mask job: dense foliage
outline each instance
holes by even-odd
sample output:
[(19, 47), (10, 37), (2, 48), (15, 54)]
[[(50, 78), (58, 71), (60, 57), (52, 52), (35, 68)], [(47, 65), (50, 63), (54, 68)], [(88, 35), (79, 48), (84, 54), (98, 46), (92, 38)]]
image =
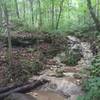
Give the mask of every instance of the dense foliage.
[(98, 56), (100, 55), (96, 56), (94, 61), (92, 62), (92, 66), (90, 74), (92, 76), (100, 77), (100, 56)]
[(79, 99), (77, 100), (99, 100), (100, 98), (100, 57), (98, 54), (93, 61), (92, 63), (92, 67), (90, 71), (90, 78), (85, 81), (84, 84), (83, 88), (85, 91), (86, 92), (85, 96), (77, 98)]
[[(55, 31), (53, 30), (65, 31), (78, 30), (80, 27), (80, 29), (88, 27), (92, 27), (94, 26), (93, 22), (94, 23), (89, 13), (89, 11), (87, 5), (87, 0), (9, 0), (1, 0), (0, 8), (0, 28), (3, 26), (2, 23), (3, 25), (2, 21), (4, 17), (3, 12), (3, 7), (5, 3), (6, 5), (9, 13), (10, 27), (12, 29), (18, 31), (18, 30), (23, 31), (21, 30), (28, 31), (37, 31), (41, 30), (48, 31)], [(99, 5), (99, 0), (92, 0), (93, 8), (93, 9), (96, 13), (96, 15), (99, 19), (99, 9), (100, 3)], [(3, 30), (1, 29), (0, 29), (1, 32)], [(16, 26), (17, 24), (17, 28)]]

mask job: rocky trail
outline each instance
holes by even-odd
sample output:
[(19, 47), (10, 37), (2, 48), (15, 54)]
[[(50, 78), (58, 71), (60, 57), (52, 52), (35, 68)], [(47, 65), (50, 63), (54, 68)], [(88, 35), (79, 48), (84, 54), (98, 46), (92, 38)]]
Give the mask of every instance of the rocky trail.
[[(79, 95), (83, 95), (85, 93), (82, 90), (82, 85), (81, 87), (83, 77), (84, 77), (88, 76), (81, 73), (81, 71), (85, 68), (89, 67), (93, 58), (93, 56), (92, 52), (90, 48), (91, 45), (87, 42), (83, 42), (77, 38), (73, 36), (69, 36), (67, 37), (69, 41), (69, 46), (70, 50), (73, 50), (78, 48), (80, 53), (82, 54), (81, 60), (77, 63), (79, 64), (75, 66), (67, 66), (63, 63), (61, 61), (63, 56), (64, 59), (65, 53), (66, 52), (61, 52), (59, 55), (61, 56), (56, 56), (51, 59), (48, 59), (48, 60), (45, 66), (47, 68), (41, 72), (39, 76), (34, 76), (29, 80), (31, 81), (35, 79), (42, 79), (40, 78), (46, 79), (50, 81), (51, 82), (47, 84), (41, 87), (40, 87), (35, 91), (28, 93), (37, 98), (37, 100), (77, 100), (77, 98)], [(30, 60), (36, 58), (39, 54), (39, 52), (36, 52), (36, 54), (32, 54), (31, 52), (27, 52), (27, 48), (13, 48), (14, 57), (17, 53), (20, 53), (23, 60), (23, 58), (25, 58)], [(0, 52), (1, 59), (0, 57), (0, 62), (1, 64), (3, 59), (5, 58), (4, 53), (6, 49), (4, 49), (2, 50), (0, 46), (1, 51)], [(3, 70), (1, 70), (0, 72), (1, 78), (0, 76), (1, 80), (3, 78), (2, 73)], [(2, 68), (1, 66), (0, 70)], [(15, 63), (17, 63), (16, 61)], [(2, 65), (3, 67), (3, 64)]]
[[(77, 66), (71, 67), (72, 66), (67, 66), (60, 62), (60, 58), (58, 57), (53, 57), (55, 58), (49, 61), (53, 61), (52, 62), (56, 60), (57, 64), (56, 62), (57, 65), (45, 65), (50, 67), (46, 70), (41, 73), (43, 74), (38, 77), (37, 76), (32, 78), (32, 79), (36, 78), (36, 79), (40, 78), (44, 78), (45, 79), (50, 80), (50, 83), (47, 84), (40, 88), (39, 89), (39, 90), (31, 92), (30, 94), (36, 97), (37, 99), (38, 100), (77, 100), (77, 97), (81, 95), (84, 95), (84, 92), (82, 91), (81, 82), (82, 84), (82, 79), (83, 75), (80, 73), (82, 70), (83, 69), (90, 66), (91, 65), (91, 61), (93, 57), (92, 51), (90, 49), (90, 44), (86, 42), (82, 42), (78, 39), (75, 37), (68, 36), (70, 37), (68, 37), (72, 44), (71, 44), (70, 48), (72, 49), (78, 47), (80, 47), (83, 57), (79, 62)], [(63, 74), (63, 76), (61, 77), (58, 76), (56, 70), (62, 70)], [(73, 44), (74, 42), (74, 46)], [(85, 74), (84, 76), (86, 76)]]
[[(54, 99), (57, 100), (76, 100), (77, 96), (82, 95), (83, 93), (83, 91), (81, 89), (81, 84), (80, 86), (81, 82), (81, 79), (74, 78), (73, 74), (77, 74), (73, 72), (70, 72), (70, 74), (68, 73), (66, 73), (66, 76), (59, 78), (48, 75), (51, 74), (49, 71), (45, 72), (49, 74), (45, 74), (44, 76), (40, 76), (48, 80), (50, 80), (50, 83), (47, 84), (40, 88), (38, 88), (40, 89), (34, 92), (31, 92), (31, 93), (34, 97), (35, 95), (37, 99), (39, 95), (40, 98), (40, 96), (44, 96), (44, 99), (46, 96), (49, 98), (44, 100), (53, 100), (53, 98), (56, 98)], [(53, 93), (57, 94), (63, 97), (63, 99), (57, 98), (54, 97), (56, 97), (57, 96), (53, 94)], [(43, 99), (38, 99), (41, 100)], [(37, 80), (37, 77), (36, 78)]]

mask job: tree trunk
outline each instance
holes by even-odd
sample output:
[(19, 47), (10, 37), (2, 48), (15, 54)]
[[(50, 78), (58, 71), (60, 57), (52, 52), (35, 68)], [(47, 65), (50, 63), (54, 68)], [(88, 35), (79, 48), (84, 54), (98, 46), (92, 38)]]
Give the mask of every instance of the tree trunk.
[(97, 5), (98, 3), (97, 8), (97, 16), (99, 19), (99, 12), (100, 8), (99, 10), (100, 0), (97, 0)]
[(98, 18), (97, 19), (96, 15), (93, 10), (91, 0), (87, 0), (87, 5), (89, 9), (91, 15), (95, 23), (96, 27), (96, 28), (100, 33), (100, 22)]
[(2, 18), (3, 20), (2, 15), (2, 8), (0, 3), (0, 27), (2, 27)]
[(54, 0), (50, 1), (52, 2), (52, 29), (54, 29)]
[(67, 3), (68, 7), (67, 10), (68, 8), (68, 18), (70, 21), (70, 0), (68, 0), (68, 5)]
[(56, 25), (56, 29), (58, 29), (59, 25), (59, 23), (62, 11), (63, 5), (64, 0), (62, 0), (60, 4), (60, 11), (58, 17), (57, 24)]
[(20, 18), (19, 13), (18, 5), (18, 1), (16, 0), (15, 0), (15, 4), (17, 17)]
[(31, 15), (32, 23), (34, 26), (34, 21), (33, 8), (33, 0), (29, 0), (30, 5), (30, 9)]
[(33, 2), (34, 1), (30, 2), (30, 7), (31, 15), (32, 17), (31, 16), (32, 20), (32, 24), (34, 25), (34, 20), (33, 9)]
[(24, 85), (20, 87), (15, 88), (3, 93), (0, 93), (0, 100), (1, 100), (8, 96), (9, 94), (17, 92), (21, 93), (25, 93), (29, 92), (33, 89), (35, 89), (41, 86), (42, 85), (48, 83), (46, 82), (50, 82), (46, 80), (37, 80), (37, 81)]
[(0, 90), (0, 94), (3, 93), (7, 92), (16, 88), (21, 87), (25, 85), (27, 85), (31, 83), (29, 82), (25, 83), (18, 84), (20, 83), (10, 85), (10, 86), (5, 87), (1, 87)]
[(11, 67), (12, 63), (12, 50), (11, 37), (9, 29), (9, 19), (8, 10), (6, 4), (5, 0), (4, 2), (3, 0), (3, 8), (5, 20), (5, 29), (8, 36), (8, 48), (9, 46), (8, 50), (9, 58), (8, 56), (9, 60), (9, 67)]
[(25, 16), (26, 12), (25, 7), (25, 0), (23, 0), (23, 17), (25, 21)]
[(39, 8), (39, 29), (41, 29), (42, 23), (42, 15), (41, 8), (41, 4), (40, 0), (38, 0)]

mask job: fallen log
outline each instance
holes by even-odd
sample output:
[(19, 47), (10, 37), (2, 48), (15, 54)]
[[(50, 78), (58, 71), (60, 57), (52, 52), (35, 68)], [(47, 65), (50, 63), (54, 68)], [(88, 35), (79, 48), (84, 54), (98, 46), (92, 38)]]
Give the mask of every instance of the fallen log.
[[(25, 85), (30, 84), (30, 82), (29, 82), (22, 84), (23, 83), (19, 84), (15, 84), (5, 87), (0, 88), (0, 94), (5, 92), (9, 91), (18, 87), (21, 87)], [(34, 82), (36, 81), (35, 79)]]
[(0, 100), (2, 100), (6, 97), (12, 93), (17, 93), (15, 92), (20, 93), (26, 93), (30, 92), (30, 91), (35, 89), (39, 87), (44, 84), (48, 83), (49, 81), (44, 79), (42, 80), (38, 80), (29, 84), (19, 87), (16, 88), (3, 93), (0, 93)]

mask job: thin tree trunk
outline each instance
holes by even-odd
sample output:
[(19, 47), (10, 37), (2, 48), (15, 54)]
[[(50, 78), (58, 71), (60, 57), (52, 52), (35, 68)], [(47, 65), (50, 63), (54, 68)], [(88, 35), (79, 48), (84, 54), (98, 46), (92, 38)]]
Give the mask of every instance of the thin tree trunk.
[(2, 8), (0, 4), (0, 28), (2, 25), (2, 18), (3, 20), (2, 15)]
[(25, 9), (25, 0), (23, 0), (23, 17), (25, 21), (26, 10)]
[(51, 25), (49, 23), (51, 22), (50, 17), (51, 19), (50, 9), (49, 7), (48, 12), (48, 24)]
[(100, 22), (98, 18), (97, 19), (96, 15), (93, 10), (91, 0), (87, 0), (87, 5), (89, 9), (91, 15), (95, 23), (97, 29), (100, 33)]
[(5, 2), (4, 1), (3, 8), (4, 12), (5, 22), (6, 32), (8, 36), (8, 45), (9, 49), (8, 47), (9, 60), (9, 66), (11, 69), (12, 61), (12, 48), (11, 41), (11, 37), (9, 29), (9, 19), (8, 10)]
[(70, 21), (70, 0), (68, 0), (68, 18)]
[(60, 4), (60, 11), (58, 17), (57, 24), (56, 25), (56, 29), (58, 29), (59, 25), (59, 23), (62, 11), (63, 5), (64, 0), (62, 0)]
[(38, 21), (38, 10), (36, 8), (35, 19), (36, 24)]
[(39, 29), (41, 29), (42, 23), (42, 15), (41, 8), (41, 4), (40, 0), (38, 0), (39, 8)]
[(15, 0), (16, 12), (18, 18), (20, 18), (19, 13), (18, 4), (18, 2), (19, 1)]
[(58, 10), (56, 7), (55, 12), (55, 18), (56, 22), (57, 22)]
[(86, 18), (86, 11), (84, 10), (83, 14), (84, 12), (83, 19), (85, 25), (86, 20), (85, 22)]
[(52, 2), (52, 29), (54, 29), (54, 0), (50, 1)]
[(30, 2), (30, 9), (31, 13), (32, 23), (34, 26), (34, 20), (33, 9), (33, 2), (34, 1)]
[(96, 0), (97, 5), (96, 10), (97, 8), (97, 16), (99, 19), (99, 0)]

